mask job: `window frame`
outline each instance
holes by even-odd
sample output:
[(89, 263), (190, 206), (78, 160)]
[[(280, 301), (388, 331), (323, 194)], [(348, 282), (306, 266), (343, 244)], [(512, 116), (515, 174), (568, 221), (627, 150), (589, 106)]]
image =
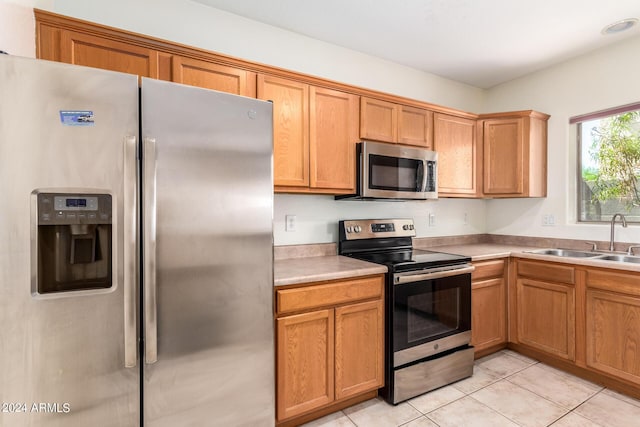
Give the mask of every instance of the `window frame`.
[[(623, 105), (576, 116), (569, 118), (569, 125), (576, 125), (576, 139), (577, 147), (576, 170), (576, 197), (575, 201), (576, 211), (576, 224), (606, 224), (611, 222), (608, 220), (582, 220), (581, 200), (582, 182), (582, 161), (583, 147), (582, 135), (583, 133), (582, 124), (589, 121), (606, 118), (612, 116), (629, 112), (640, 110), (640, 102)], [(635, 224), (640, 224), (640, 220), (627, 220), (627, 222)]]

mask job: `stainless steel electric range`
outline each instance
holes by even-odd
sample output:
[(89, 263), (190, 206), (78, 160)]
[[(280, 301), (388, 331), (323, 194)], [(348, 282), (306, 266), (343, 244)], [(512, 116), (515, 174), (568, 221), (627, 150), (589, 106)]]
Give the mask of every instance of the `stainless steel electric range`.
[(471, 273), (474, 268), (470, 263), (470, 257), (446, 253), (423, 250), (413, 248), (412, 239), (416, 235), (413, 219), (377, 219), (373, 220), (345, 220), (339, 222), (339, 254), (387, 266), (385, 293), (385, 385), (380, 394), (389, 402), (395, 404), (442, 386), (472, 375), (473, 371), (473, 349), (470, 345), (471, 333)]

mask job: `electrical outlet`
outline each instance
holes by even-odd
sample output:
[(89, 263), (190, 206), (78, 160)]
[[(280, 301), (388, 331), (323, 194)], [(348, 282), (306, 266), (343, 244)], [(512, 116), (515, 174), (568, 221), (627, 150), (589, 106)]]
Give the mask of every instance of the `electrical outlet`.
[(554, 214), (544, 214), (542, 217), (542, 225), (545, 226), (555, 226), (555, 218)]
[(429, 213), (428, 218), (428, 222), (430, 227), (434, 227), (436, 223), (435, 213)]
[(285, 231), (288, 232), (295, 232), (297, 223), (296, 219), (296, 215), (285, 215)]

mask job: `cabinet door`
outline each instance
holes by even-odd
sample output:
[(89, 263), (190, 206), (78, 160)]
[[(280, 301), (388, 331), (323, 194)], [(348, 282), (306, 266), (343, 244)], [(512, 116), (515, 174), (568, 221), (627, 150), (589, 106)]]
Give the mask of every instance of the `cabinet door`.
[(471, 342), (477, 352), (490, 347), (506, 343), (506, 291), (504, 278), (489, 279), (491, 280), (475, 281), (472, 284), (472, 337)]
[(179, 83), (245, 96), (252, 97), (256, 97), (256, 74), (248, 71), (200, 60), (177, 56), (173, 56), (172, 68), (173, 81)]
[(484, 173), (484, 193), (489, 195), (496, 194), (510, 194), (515, 195), (522, 194), (525, 186), (524, 159), (525, 152), (524, 148), (523, 121), (522, 117), (513, 119), (504, 119), (486, 120), (483, 125)]
[(433, 135), (433, 112), (428, 110), (401, 105), (399, 108), (398, 127), (398, 142), (405, 144), (419, 146), (425, 148), (431, 148)]
[(359, 96), (334, 90), (310, 87), (310, 187), (315, 188), (333, 189), (347, 193), (355, 191), (355, 145), (358, 139), (359, 113)]
[(130, 44), (115, 41), (91, 35), (70, 31), (62, 31), (60, 37), (60, 62), (134, 74), (145, 77), (158, 78), (158, 51)]
[(383, 101), (365, 97), (361, 97), (360, 126), (360, 136), (362, 139), (388, 142), (397, 142), (398, 105), (393, 103)]
[(438, 181), (439, 193), (445, 196), (450, 195), (476, 195), (478, 191), (478, 166), (476, 136), (476, 121), (444, 114), (436, 113), (434, 117), (434, 148), (438, 153)]
[(335, 334), (335, 376), (336, 400), (381, 387), (383, 383), (384, 345), (383, 302), (379, 300), (345, 306), (335, 309)]
[(274, 185), (281, 186), (309, 187), (309, 85), (294, 81), (265, 75), (258, 75), (257, 95), (259, 99), (273, 101), (274, 151)]
[(640, 385), (640, 298), (609, 292), (587, 289), (586, 326), (586, 356), (587, 366), (635, 383)]
[(562, 358), (575, 361), (575, 286), (544, 282), (523, 278), (519, 278), (516, 283), (517, 315), (517, 339), (521, 343)]
[(329, 309), (280, 318), (276, 320), (277, 334), (277, 350), (276, 354), (277, 372), (277, 418), (280, 420), (304, 413), (327, 404), (334, 400), (334, 309)]

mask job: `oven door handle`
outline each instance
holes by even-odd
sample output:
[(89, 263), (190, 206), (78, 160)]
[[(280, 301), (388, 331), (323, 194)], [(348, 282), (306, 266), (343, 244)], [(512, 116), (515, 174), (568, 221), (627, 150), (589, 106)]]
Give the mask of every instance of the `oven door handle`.
[(466, 267), (424, 273), (412, 274), (411, 273), (405, 274), (398, 274), (394, 275), (393, 282), (394, 285), (399, 285), (409, 283), (436, 279), (471, 273), (475, 270), (475, 267), (471, 265), (464, 266)]

